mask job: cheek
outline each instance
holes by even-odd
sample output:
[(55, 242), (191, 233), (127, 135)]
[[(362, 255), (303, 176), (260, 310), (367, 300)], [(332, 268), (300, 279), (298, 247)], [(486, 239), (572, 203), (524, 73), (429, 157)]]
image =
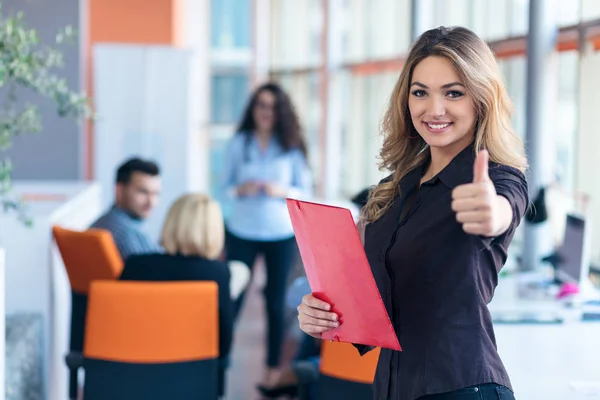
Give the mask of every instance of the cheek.
[(417, 103), (409, 101), (409, 112), (411, 119), (414, 123), (418, 121), (423, 114), (422, 106), (421, 106)]
[(476, 113), (473, 105), (469, 103), (470, 104), (465, 104), (455, 108), (455, 114), (464, 124), (469, 126), (473, 125), (476, 119)]

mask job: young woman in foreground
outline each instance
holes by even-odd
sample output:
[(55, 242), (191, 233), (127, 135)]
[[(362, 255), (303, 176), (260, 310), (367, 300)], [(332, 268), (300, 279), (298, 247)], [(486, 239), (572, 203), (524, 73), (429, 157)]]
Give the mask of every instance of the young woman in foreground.
[[(526, 161), (522, 142), (514, 133), (510, 120), (511, 106), (493, 54), (483, 41), (466, 28), (441, 28), (426, 31), (413, 46), (394, 90), (383, 122), (384, 142), (380, 153), (383, 167), (393, 173), (373, 188), (363, 213), (365, 225), (364, 246), (376, 282), (402, 347), (402, 353), (382, 348), (374, 384), (375, 398), (399, 400), (428, 399), (514, 399), (510, 381), (497, 351), (491, 317), (487, 305), (491, 300), (514, 233), (527, 207)], [(298, 308), (301, 330), (316, 337), (338, 325), (337, 316), (329, 311), (330, 305), (307, 294)], [(361, 353), (369, 351), (369, 347), (356, 345)]]

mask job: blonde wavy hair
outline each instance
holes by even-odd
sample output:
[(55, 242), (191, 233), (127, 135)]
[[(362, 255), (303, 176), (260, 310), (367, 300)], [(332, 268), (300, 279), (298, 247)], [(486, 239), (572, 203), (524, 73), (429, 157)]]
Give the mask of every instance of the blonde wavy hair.
[(198, 256), (210, 259), (217, 259), (224, 248), (224, 226), (221, 208), (219, 204), (208, 196), (203, 194), (187, 194), (182, 196), (171, 206), (162, 229), (161, 244), (167, 253), (172, 255), (179, 254), (187, 256)]
[(382, 121), (383, 144), (380, 153), (380, 170), (392, 171), (391, 177), (378, 184), (371, 192), (367, 203), (362, 212), (362, 221), (369, 223), (379, 219), (392, 204), (399, 193), (399, 182), (409, 172), (423, 163), (429, 156), (428, 146), (413, 126), (408, 105), (410, 86), (414, 68), (424, 59), (431, 56), (443, 57), (450, 61), (456, 70), (475, 105), (477, 117), (474, 144), (475, 151), (482, 149), (488, 149), (491, 161), (525, 171), (527, 164), (523, 142), (515, 133), (511, 123), (512, 103), (507, 93), (494, 55), (486, 43), (470, 30), (460, 27), (447, 28), (441, 27), (424, 32), (411, 48), (398, 80), (391, 94), (387, 110)]

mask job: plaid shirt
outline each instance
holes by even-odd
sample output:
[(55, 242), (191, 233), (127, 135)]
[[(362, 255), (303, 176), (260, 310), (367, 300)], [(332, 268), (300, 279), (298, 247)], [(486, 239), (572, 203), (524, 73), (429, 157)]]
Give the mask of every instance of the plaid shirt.
[(92, 224), (91, 228), (104, 229), (110, 231), (123, 260), (129, 256), (135, 254), (143, 254), (161, 252), (160, 247), (155, 243), (144, 233), (140, 230), (141, 220), (134, 218), (118, 207), (113, 206), (109, 211)]

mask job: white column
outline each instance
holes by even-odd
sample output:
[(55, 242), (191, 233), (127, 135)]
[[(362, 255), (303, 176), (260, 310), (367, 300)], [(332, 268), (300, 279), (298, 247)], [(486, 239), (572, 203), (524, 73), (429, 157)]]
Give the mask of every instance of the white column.
[(253, 49), (252, 72), (253, 70), (252, 83), (253, 87), (262, 83), (269, 79), (270, 48), (271, 40), (271, 0), (253, 0), (253, 13), (254, 17), (252, 23), (253, 35), (254, 39), (253, 44)]
[[(547, 185), (550, 181), (547, 172), (552, 170), (551, 157), (546, 156), (553, 150), (548, 148), (552, 141), (551, 119), (553, 103), (552, 89), (557, 78), (556, 69), (556, 58), (553, 54), (558, 32), (554, 12), (554, 2), (550, 0), (530, 0), (529, 19), (529, 31), (527, 47), (527, 52), (526, 139), (528, 157), (530, 166), (528, 174), (529, 194), (531, 201), (535, 198), (540, 188)], [(543, 249), (548, 238), (545, 232), (547, 222), (535, 225), (525, 222), (525, 231), (523, 251), (523, 263), (521, 267), (525, 270), (532, 270), (541, 264), (541, 258), (545, 255)]]
[(341, 158), (342, 122), (341, 118), (342, 111), (340, 107), (343, 101), (341, 98), (342, 92), (340, 85), (341, 76), (339, 75), (339, 71), (342, 60), (342, 50), (343, 21), (342, 21), (344, 6), (342, 0), (328, 0), (328, 6), (329, 8), (328, 13), (327, 46), (328, 50), (326, 63), (328, 80), (327, 110), (326, 141), (325, 176), (324, 195), (326, 199), (334, 199), (340, 195), (341, 181)]
[(191, 119), (193, 136), (192, 145), (188, 150), (191, 154), (189, 161), (189, 171), (190, 187), (198, 191), (208, 193), (210, 184), (209, 179), (210, 167), (209, 163), (210, 151), (210, 132), (209, 128), (210, 116), (210, 70), (210, 39), (211, 35), (210, 24), (210, 1), (186, 0), (180, 9), (182, 13), (181, 17), (182, 25), (182, 45), (194, 52), (193, 70), (192, 79), (190, 83), (194, 89), (192, 91), (191, 108), (194, 114)]

